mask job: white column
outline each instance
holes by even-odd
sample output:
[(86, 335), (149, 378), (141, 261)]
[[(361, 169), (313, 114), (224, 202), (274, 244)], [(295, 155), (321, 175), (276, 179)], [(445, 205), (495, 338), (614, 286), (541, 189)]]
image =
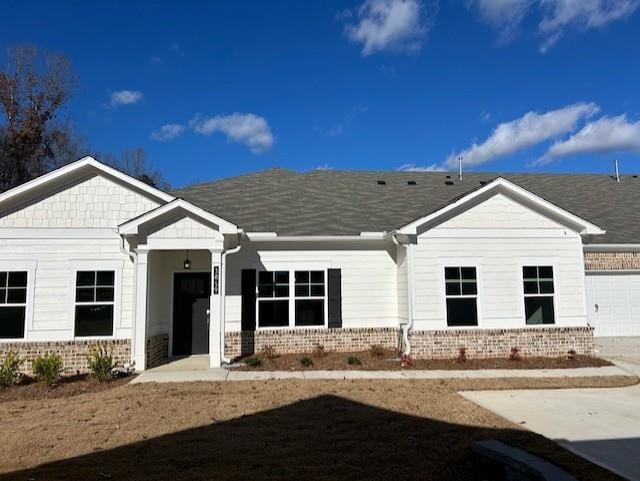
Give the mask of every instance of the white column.
[(210, 301), (209, 334), (210, 368), (221, 367), (222, 356), (221, 347), (221, 288), (221, 252), (218, 250), (211, 250), (211, 296)]
[(136, 271), (136, 297), (135, 322), (133, 332), (133, 341), (132, 346), (133, 350), (132, 357), (135, 363), (136, 370), (140, 371), (146, 369), (146, 348), (147, 326), (147, 308), (148, 294), (147, 290), (148, 266), (148, 251), (139, 251), (137, 256)]

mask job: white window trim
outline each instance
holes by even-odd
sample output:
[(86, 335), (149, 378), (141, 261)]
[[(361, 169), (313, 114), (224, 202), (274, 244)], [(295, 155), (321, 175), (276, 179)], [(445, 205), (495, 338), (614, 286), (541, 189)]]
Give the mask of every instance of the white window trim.
[[(519, 273), (521, 300), (521, 313), (524, 327), (529, 328), (541, 328), (558, 326), (558, 317), (557, 302), (558, 292), (557, 271), (557, 267), (554, 261), (546, 261), (543, 259), (538, 259), (534, 260), (521, 260), (519, 268)], [(526, 294), (524, 291), (524, 279), (523, 268), (526, 267), (552, 267), (552, 277), (554, 290), (553, 294)], [(554, 313), (554, 322), (550, 324), (527, 324), (525, 304), (525, 297), (552, 297)]]
[[(71, 335), (74, 340), (93, 340), (114, 339), (116, 331), (121, 327), (122, 287), (123, 260), (101, 260), (82, 259), (82, 260), (70, 260), (70, 276), (69, 315), (69, 327), (71, 330)], [(76, 336), (75, 329), (76, 284), (76, 276), (78, 271), (114, 271), (114, 286), (113, 317), (112, 334), (104, 336)], [(95, 303), (80, 303), (81, 305), (100, 304), (110, 304), (107, 302), (99, 302)]]
[[(482, 264), (482, 258), (476, 257), (441, 257), (437, 259), (439, 268), (437, 272), (438, 276), (438, 282), (439, 296), (441, 300), (440, 305), (440, 309), (442, 320), (442, 329), (449, 330), (469, 330), (483, 328), (483, 306), (482, 302), (484, 286)], [(455, 266), (476, 267), (477, 294), (476, 296), (477, 318), (477, 325), (473, 326), (448, 326), (447, 319), (447, 310), (445, 278), (445, 267), (457, 267)]]
[[(471, 328), (480, 328), (480, 304), (479, 300), (480, 294), (480, 288), (479, 269), (477, 265), (468, 263), (463, 263), (454, 265), (450, 264), (446, 264), (442, 266), (442, 270), (444, 291), (444, 306), (445, 324), (448, 329)], [(476, 286), (476, 294), (470, 294), (450, 295), (446, 294), (446, 287), (447, 281), (445, 272), (447, 267), (452, 268), (474, 268), (476, 276), (475, 280)], [(448, 324), (447, 309), (447, 299), (475, 299), (476, 303), (476, 325), (466, 326), (452, 326)]]
[(35, 293), (35, 276), (37, 268), (37, 261), (5, 260), (0, 260), (0, 272), (16, 272), (27, 271), (27, 291), (25, 304), (2, 304), (2, 306), (20, 306), (25, 305), (24, 335), (20, 338), (0, 338), (0, 343), (7, 342), (28, 341), (30, 332), (34, 330), (34, 322), (33, 317)]
[[(269, 330), (306, 329), (315, 329), (328, 328), (328, 267), (323, 267), (303, 265), (292, 268), (281, 268), (274, 266), (256, 269), (256, 298), (255, 302), (256, 330), (264, 331)], [(323, 299), (319, 296), (307, 297), (300, 297), (295, 295), (295, 271), (324, 271), (324, 294), (323, 325), (303, 326), (296, 325), (295, 312), (295, 300), (304, 300)], [(265, 271), (269, 272), (280, 271), (287, 271), (289, 274), (289, 297), (284, 297), (260, 298), (258, 295), (259, 273)], [(287, 300), (288, 304), (289, 322), (287, 326), (276, 326), (260, 327), (259, 322), (260, 300)]]

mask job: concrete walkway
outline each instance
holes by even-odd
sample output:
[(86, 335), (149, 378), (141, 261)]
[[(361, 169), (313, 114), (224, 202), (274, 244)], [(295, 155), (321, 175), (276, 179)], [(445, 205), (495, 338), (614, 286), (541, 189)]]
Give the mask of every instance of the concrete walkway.
[(533, 369), (511, 370), (490, 369), (484, 370), (404, 370), (393, 371), (341, 370), (327, 371), (316, 370), (296, 371), (240, 371), (231, 369), (219, 368), (214, 369), (208, 368), (201, 362), (189, 361), (181, 364), (171, 363), (145, 371), (131, 381), (133, 383), (158, 382), (224, 381), (239, 381), (293, 379), (328, 380), (361, 379), (461, 379), (514, 378), (538, 378), (591, 377), (629, 375), (629, 373), (618, 367), (613, 366), (594, 368), (560, 369)]
[[(622, 388), (488, 391), (460, 392), (462, 396), (503, 417), (557, 442), (567, 449), (627, 479), (640, 481), (640, 385)], [(599, 355), (616, 363), (617, 367), (629, 374), (640, 375), (640, 345), (637, 338), (597, 340)]]
[(640, 385), (623, 388), (591, 389), (484, 391), (460, 392), (462, 396), (491, 411), (502, 417), (555, 441), (562, 446), (587, 459), (630, 480), (640, 480)]

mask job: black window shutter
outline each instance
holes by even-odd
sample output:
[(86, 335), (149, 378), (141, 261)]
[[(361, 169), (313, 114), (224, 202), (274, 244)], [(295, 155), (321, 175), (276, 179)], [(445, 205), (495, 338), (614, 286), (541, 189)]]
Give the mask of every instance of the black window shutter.
[(241, 331), (254, 331), (256, 328), (256, 311), (255, 307), (256, 295), (256, 271), (253, 269), (242, 269), (241, 287), (242, 291), (241, 312)]
[(328, 269), (328, 328), (342, 328), (342, 307), (341, 284), (341, 269)]

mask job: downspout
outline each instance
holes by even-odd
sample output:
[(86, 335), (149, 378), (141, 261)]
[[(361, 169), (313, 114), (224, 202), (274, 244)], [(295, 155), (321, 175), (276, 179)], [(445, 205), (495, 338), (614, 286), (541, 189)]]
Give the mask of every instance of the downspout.
[[(413, 272), (411, 258), (411, 244), (407, 244), (405, 248), (406, 250), (406, 256), (405, 260), (407, 264), (407, 306), (408, 318), (407, 323), (401, 325), (403, 350), (403, 354), (408, 356), (411, 352), (411, 348), (408, 336), (410, 331), (413, 327)], [(397, 233), (393, 232), (390, 236), (394, 244), (398, 247), (402, 245), (396, 238)]]
[(225, 334), (226, 312), (226, 257), (240, 251), (242, 246), (241, 242), (244, 233), (240, 232), (237, 246), (232, 249), (223, 251), (221, 258), (221, 282), (220, 297), (221, 295), (220, 304), (220, 318), (221, 332), (220, 337), (221, 357), (222, 363), (229, 364), (233, 361), (225, 356)]
[(406, 258), (407, 264), (407, 278), (408, 276), (407, 285), (408, 318), (408, 323), (403, 327), (404, 353), (405, 355), (409, 356), (411, 352), (411, 347), (409, 341), (409, 331), (413, 329), (414, 321), (414, 292), (413, 269), (413, 254), (412, 244), (408, 243), (406, 248), (407, 252)]

